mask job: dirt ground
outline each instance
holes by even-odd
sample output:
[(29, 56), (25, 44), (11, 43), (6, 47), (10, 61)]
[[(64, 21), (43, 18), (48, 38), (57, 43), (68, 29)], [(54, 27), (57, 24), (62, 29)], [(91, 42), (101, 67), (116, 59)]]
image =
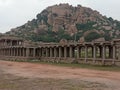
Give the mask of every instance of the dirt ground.
[(24, 62), (16, 62), (4, 61), (0, 60), (0, 90), (120, 90), (120, 72), (107, 71), (103, 71), (86, 69), (79, 68), (65, 67), (56, 66), (52, 65), (44, 64), (39, 64)]

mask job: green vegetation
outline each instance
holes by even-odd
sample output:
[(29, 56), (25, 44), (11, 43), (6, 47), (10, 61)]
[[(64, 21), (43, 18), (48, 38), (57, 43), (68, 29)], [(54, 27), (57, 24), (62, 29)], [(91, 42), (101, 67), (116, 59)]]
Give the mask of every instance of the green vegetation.
[(37, 17), (37, 18), (39, 21), (40, 23), (42, 20), (46, 23), (44, 24), (47, 24), (48, 17), (47, 17), (46, 13), (47, 15), (47, 11), (45, 10), (42, 12), (46, 14), (38, 14)]
[(104, 37), (106, 41), (108, 41), (112, 40), (112, 37), (110, 37), (109, 32), (110, 31), (105, 31), (105, 35), (102, 37)]
[(76, 24), (76, 28), (79, 30), (83, 30), (85, 33), (85, 31), (94, 29), (93, 26), (96, 22), (88, 22), (84, 24)]
[(85, 41), (90, 42), (95, 39), (97, 39), (103, 36), (101, 36), (101, 35), (95, 32), (92, 32), (85, 37)]
[[(6, 33), (7, 35), (11, 35), (15, 36), (22, 37), (25, 39), (30, 40), (37, 42), (37, 41), (46, 42), (59, 42), (61, 39), (74, 40), (78, 41), (81, 37), (84, 37), (84, 33), (90, 30), (99, 30), (102, 35), (101, 37), (99, 34), (93, 33), (88, 35), (85, 40), (87, 41), (91, 41), (100, 37), (106, 38), (105, 39), (106, 41), (110, 40), (114, 38), (120, 38), (119, 32), (120, 30), (120, 21), (115, 20), (111, 17), (107, 18), (106, 16), (103, 16), (98, 12), (91, 9), (80, 6), (81, 7), (80, 9), (78, 4), (78, 7), (68, 6), (71, 8), (62, 7), (64, 8), (58, 8), (63, 10), (59, 10), (65, 12), (64, 15), (59, 14), (57, 10), (52, 10), (52, 8), (60, 7), (56, 5), (55, 6), (51, 6), (43, 10), (41, 13), (37, 14), (36, 18), (30, 21), (29, 21), (25, 24), (21, 26), (11, 30), (11, 31)], [(76, 34), (72, 36), (68, 34), (71, 32), (74, 32), (74, 30), (72, 31), (66, 30), (68, 29), (70, 25), (74, 25), (75, 23), (76, 25), (77, 30), (78, 30)], [(56, 27), (58, 27), (59, 31), (57, 32), (53, 32), (53, 26)], [(64, 11), (64, 9), (70, 11), (68, 10), (72, 11), (68, 13), (69, 12)], [(111, 30), (107, 30), (107, 27), (103, 27), (106, 26)], [(43, 24), (43, 27), (39, 25)], [(81, 18), (81, 19), (79, 18), (80, 16)], [(48, 22), (49, 19), (49, 24)], [(82, 8), (82, 12), (81, 10)]]
[(57, 31), (59, 32), (54, 32), (51, 30), (52, 26), (49, 26), (49, 30), (47, 31), (43, 31), (39, 34), (33, 34), (29, 35), (29, 39), (36, 42), (38, 41), (47, 42), (58, 42), (62, 39), (65, 39), (70, 40), (74, 37), (72, 37), (68, 34), (64, 32), (66, 31), (62, 30)]

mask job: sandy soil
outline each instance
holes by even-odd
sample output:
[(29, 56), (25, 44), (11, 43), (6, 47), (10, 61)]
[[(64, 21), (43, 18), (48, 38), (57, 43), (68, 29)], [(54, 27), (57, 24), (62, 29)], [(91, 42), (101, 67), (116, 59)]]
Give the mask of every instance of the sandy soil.
[[(22, 78), (24, 82), (21, 83), (28, 82), (24, 80), (26, 77), (29, 83), (30, 82), (29, 80), (39, 80), (40, 83), (41, 78), (42, 80), (41, 84), (36, 87), (37, 88), (31, 89), (30, 88), (30, 87), (26, 89), (25, 90), (116, 90), (120, 90), (120, 72), (105, 71), (101, 71), (86, 69), (76, 68), (64, 67), (54, 66), (46, 64), (39, 64), (23, 62), (19, 62), (1, 61), (0, 59), (0, 74), (1, 72), (0, 79), (1, 77), (4, 81), (6, 78), (1, 76), (5, 75), (3, 76), (8, 75), (5, 77), (20, 77)], [(0, 87), (0, 90), (9, 90), (14, 90), (15, 89), (2, 89), (4, 88), (1, 89), (1, 85)], [(24, 90), (20, 88), (18, 89), (16, 89), (15, 90)], [(42, 88), (45, 84), (46, 88)], [(51, 84), (52, 82), (57, 82), (52, 84)], [(55, 87), (53, 89), (53, 85), (57, 87)], [(68, 86), (71, 85), (73, 86), (71, 87)], [(64, 87), (69, 87), (68, 89)], [(46, 82), (44, 85), (43, 82)], [(52, 89), (48, 88), (51, 87), (52, 87)], [(33, 82), (35, 81), (31, 81)], [(31, 87), (33, 87), (32, 85)], [(74, 89), (73, 87), (74, 85)], [(50, 82), (47, 82), (48, 81)], [(64, 83), (65, 82), (67, 83)], [(52, 86), (49, 86), (50, 85)], [(80, 86), (81, 85), (83, 86)]]

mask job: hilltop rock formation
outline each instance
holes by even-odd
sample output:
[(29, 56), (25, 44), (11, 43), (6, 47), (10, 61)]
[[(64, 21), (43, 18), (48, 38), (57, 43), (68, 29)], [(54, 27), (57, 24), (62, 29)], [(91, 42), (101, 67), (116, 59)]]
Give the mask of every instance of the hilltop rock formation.
[(48, 7), (41, 12), (41, 13), (37, 15), (37, 18), (27, 22), (27, 23), (19, 27), (15, 28), (5, 34), (10, 35), (21, 37), (25, 37), (23, 38), (28, 39), (35, 41), (52, 42), (58, 42), (62, 39), (70, 40), (85, 41), (90, 41), (95, 40), (100, 38), (104, 38), (105, 40), (109, 40), (113, 38), (120, 38), (120, 22), (116, 20), (113, 20), (110, 16), (110, 18), (105, 17), (107, 16), (102, 16), (99, 12), (86, 7), (81, 7), (83, 6), (79, 5), (76, 7), (71, 6), (73, 5), (65, 4), (58, 4), (60, 5), (56, 5)]

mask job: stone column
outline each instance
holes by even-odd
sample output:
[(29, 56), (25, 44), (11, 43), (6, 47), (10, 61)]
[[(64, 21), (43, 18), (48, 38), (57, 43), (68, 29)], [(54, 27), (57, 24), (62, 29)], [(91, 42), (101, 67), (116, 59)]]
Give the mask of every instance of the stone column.
[(2, 55), (1, 52), (1, 47), (0, 50), (0, 55)]
[(113, 53), (112, 51), (113, 55), (113, 59), (112, 63), (115, 64), (116, 56), (116, 49), (115, 51), (116, 48), (113, 44), (113, 49), (112, 47), (113, 51), (112, 49)]
[(96, 57), (96, 46), (93, 46), (93, 63), (95, 63)]
[(56, 47), (56, 57), (59, 57), (59, 49), (60, 48)]
[(20, 48), (18, 48), (18, 56), (20, 56)]
[(5, 50), (5, 54), (4, 54), (6, 57), (6, 47)]
[(87, 58), (88, 52), (87, 46), (85, 46), (85, 62), (87, 62)]
[(64, 58), (68, 57), (67, 56), (67, 47), (64, 47)]
[(72, 46), (70, 46), (70, 58), (74, 57), (73, 56), (73, 53)]
[(5, 48), (5, 56), (7, 56), (7, 48)]
[(102, 47), (102, 64), (104, 64), (104, 62), (106, 54), (105, 51), (106, 53), (106, 49), (104, 45)]
[(18, 56), (18, 48), (16, 46), (16, 56)]
[(45, 48), (45, 57), (48, 57), (48, 48)]
[(52, 48), (50, 46), (50, 57), (54, 56), (53, 55), (52, 52)]
[(16, 46), (14, 49), (14, 56), (16, 56)]
[(80, 49), (78, 45), (77, 48), (77, 58), (80, 58)]
[(19, 52), (20, 56), (22, 56), (22, 48), (18, 49), (20, 50), (20, 54)]
[(29, 57), (30, 50), (29, 49), (31, 48), (26, 48), (26, 57)]
[(23, 57), (25, 57), (25, 48), (23, 48)]
[(5, 53), (4, 51), (4, 47), (3, 49), (3, 57)]
[(102, 48), (103, 47), (99, 46), (99, 53), (101, 59), (102, 57)]
[(118, 59), (120, 62), (120, 45), (118, 48)]
[(84, 57), (83, 56), (82, 50), (83, 48), (81, 45), (79, 52), (80, 50), (80, 58)]
[(33, 48), (33, 57), (36, 57), (36, 48)]
[(109, 46), (108, 45), (109, 53), (109, 57), (108, 58), (112, 59), (113, 57), (113, 47)]
[(41, 56), (44, 57), (44, 48), (41, 48)]
[(59, 47), (59, 58), (61, 58), (61, 47)]
[(10, 40), (10, 46), (12, 46), (12, 40)]
[(5, 48), (4, 47), (4, 57), (6, 53)]
[(57, 57), (57, 50), (56, 49), (58, 48), (54, 47), (54, 57)]
[(27, 49), (23, 48), (23, 56), (26, 57), (26, 50)]
[(39, 54), (38, 54), (40, 58), (42, 55), (42, 51), (40, 47), (39, 49), (39, 53), (38, 51)]
[(15, 56), (15, 48), (13, 48), (13, 56)]
[(9, 54), (10, 52), (9, 56), (11, 56), (11, 47), (9, 50), (10, 51)]
[(21, 46), (21, 56), (23, 56), (23, 48)]

